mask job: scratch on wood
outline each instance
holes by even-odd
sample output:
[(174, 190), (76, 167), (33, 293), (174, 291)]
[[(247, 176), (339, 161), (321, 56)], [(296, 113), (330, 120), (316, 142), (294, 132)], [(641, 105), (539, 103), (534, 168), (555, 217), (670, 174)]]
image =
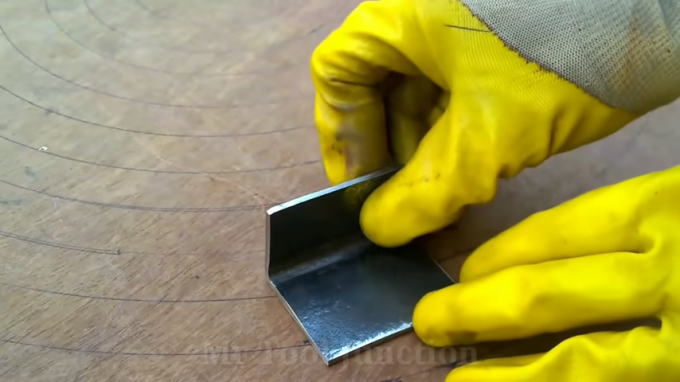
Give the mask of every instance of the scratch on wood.
[(0, 200), (0, 205), (9, 205), (18, 206), (23, 205), (25, 201), (22, 199), (14, 199), (10, 200)]
[(24, 174), (33, 179), (35, 179), (38, 177), (38, 173), (30, 167), (28, 166), (27, 165), (24, 169)]
[[(275, 204), (277, 201), (262, 195), (248, 188), (242, 186), (234, 182), (224, 178), (209, 174), (201, 173), (200, 174), (208, 177), (212, 180), (221, 180), (241, 190), (256, 200), (258, 205), (263, 209), (265, 208), (265, 204)], [(156, 152), (148, 145), (144, 143), (138, 138), (134, 137), (135, 141), (144, 149), (155, 157), (160, 161), (182, 171), (195, 171), (194, 169), (183, 167), (167, 160)]]

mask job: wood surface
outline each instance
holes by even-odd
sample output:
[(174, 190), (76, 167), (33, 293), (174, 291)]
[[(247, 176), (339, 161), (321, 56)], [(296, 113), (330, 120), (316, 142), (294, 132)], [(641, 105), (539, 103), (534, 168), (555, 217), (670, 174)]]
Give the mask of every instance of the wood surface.
[[(313, 124), (313, 87), (309, 79), (309, 58), (315, 46), (358, 4), (358, 0), (247, 0), (4, 0), (0, 2), (0, 286), (0, 381), (51, 381), (340, 381), (442, 381), (453, 364), (491, 356), (513, 349), (508, 343), (438, 351), (421, 346), (412, 333), (329, 368), (324, 365), (267, 284), (264, 271), (264, 211), (269, 206), (326, 187)], [(503, 181), (495, 202), (469, 210), (458, 226), (434, 236), (428, 246), (454, 277), (466, 253), (485, 240), (533, 212), (547, 208), (587, 190), (680, 163), (680, 130), (677, 125), (680, 106), (675, 104), (651, 114), (604, 141), (555, 158), (511, 181)]]

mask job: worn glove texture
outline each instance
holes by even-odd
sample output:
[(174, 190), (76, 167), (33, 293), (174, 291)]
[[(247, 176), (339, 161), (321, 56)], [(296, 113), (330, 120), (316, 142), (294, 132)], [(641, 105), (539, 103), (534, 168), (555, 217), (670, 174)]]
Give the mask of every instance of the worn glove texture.
[(642, 114), (675, 100), (680, 94), (680, 1), (605, 0), (383, 0), (362, 3), (315, 51), (311, 60), (313, 81), (317, 90), (315, 116), (327, 176), (334, 185), (399, 161), (405, 167), (369, 197), (362, 211), (361, 222), (366, 235), (380, 246), (398, 246), (455, 222), (465, 205), (485, 203), (494, 198), (498, 178), (513, 177), (526, 168), (537, 166), (554, 154), (565, 152), (612, 134)]
[(461, 283), (427, 295), (419, 302), (414, 313), (414, 328), (419, 337), (427, 344), (438, 347), (478, 342), (515, 339), (587, 326), (654, 317), (661, 320), (662, 328), (639, 327), (627, 332), (602, 332), (572, 337), (545, 354), (483, 361), (469, 364), (453, 371), (446, 382), (520, 382), (539, 381), (562, 382), (680, 382), (680, 231), (680, 166), (592, 191), (554, 208), (534, 215), (481, 246), (468, 258), (461, 271)]

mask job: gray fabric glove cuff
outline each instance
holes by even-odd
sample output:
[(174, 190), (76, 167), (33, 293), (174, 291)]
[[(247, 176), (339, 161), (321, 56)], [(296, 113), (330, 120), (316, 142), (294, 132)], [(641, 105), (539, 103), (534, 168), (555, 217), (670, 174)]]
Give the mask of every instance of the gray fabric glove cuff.
[(528, 60), (536, 63), (568, 80), (608, 105), (640, 113), (647, 112), (669, 103), (680, 97), (680, 0), (461, 0), (472, 12), (503, 40), (506, 45)]

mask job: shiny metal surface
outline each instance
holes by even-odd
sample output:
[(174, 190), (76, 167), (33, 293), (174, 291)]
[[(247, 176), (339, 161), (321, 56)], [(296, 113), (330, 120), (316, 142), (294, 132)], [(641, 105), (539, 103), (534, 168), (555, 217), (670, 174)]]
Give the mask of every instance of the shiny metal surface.
[(267, 271), (271, 285), (299, 324), (326, 364), (330, 365), (363, 349), (375, 345), (412, 329), (412, 313), (416, 304), (424, 294), (450, 285), (454, 282), (429, 256), (414, 245), (388, 249), (376, 246), (363, 235), (359, 223), (360, 209), (367, 196), (397, 170), (390, 168), (285, 203), (267, 210)]

